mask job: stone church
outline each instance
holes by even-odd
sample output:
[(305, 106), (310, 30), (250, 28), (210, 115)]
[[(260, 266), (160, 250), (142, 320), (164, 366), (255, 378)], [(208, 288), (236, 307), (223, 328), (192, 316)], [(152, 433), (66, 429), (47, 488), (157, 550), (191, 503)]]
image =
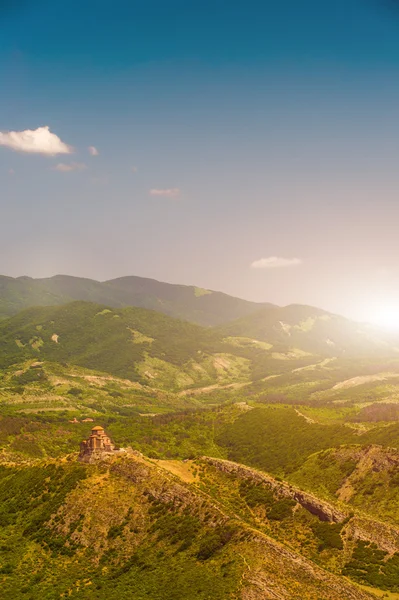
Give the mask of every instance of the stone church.
[(79, 459), (88, 459), (92, 457), (100, 456), (105, 453), (111, 453), (115, 451), (115, 447), (112, 443), (110, 438), (106, 434), (103, 427), (99, 426), (95, 426), (91, 431), (91, 434), (87, 440), (83, 440), (80, 444), (80, 450)]

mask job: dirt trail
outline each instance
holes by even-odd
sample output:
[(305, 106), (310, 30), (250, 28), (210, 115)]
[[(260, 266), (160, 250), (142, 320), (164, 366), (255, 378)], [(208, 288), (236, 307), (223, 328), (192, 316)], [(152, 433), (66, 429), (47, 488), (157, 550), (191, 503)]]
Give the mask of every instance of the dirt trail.
[(321, 362), (294, 369), (292, 372), (293, 373), (309, 370), (314, 370), (318, 367), (324, 367), (328, 365), (331, 362), (337, 359), (337, 357), (330, 357), (332, 358), (327, 358), (322, 361)]
[(192, 483), (198, 480), (198, 477), (194, 474), (195, 468), (193, 461), (189, 460), (185, 461), (173, 460), (160, 460), (154, 459), (152, 462), (163, 469), (175, 475), (187, 483)]
[(253, 382), (240, 382), (223, 385), (215, 384), (207, 386), (200, 388), (192, 388), (180, 391), (177, 395), (180, 396), (197, 395), (211, 391), (217, 390), (234, 389), (239, 389), (249, 385)]
[(315, 420), (299, 411), (298, 409), (295, 409), (295, 413), (296, 412), (298, 416), (303, 417), (306, 421), (307, 422), (311, 424), (315, 424), (316, 422)]
[(359, 386), (368, 383), (372, 382), (385, 381), (388, 379), (399, 378), (399, 373), (394, 373), (387, 372), (385, 373), (380, 373), (373, 375), (359, 376), (351, 378), (347, 380), (342, 381), (333, 386), (332, 390), (344, 389)]

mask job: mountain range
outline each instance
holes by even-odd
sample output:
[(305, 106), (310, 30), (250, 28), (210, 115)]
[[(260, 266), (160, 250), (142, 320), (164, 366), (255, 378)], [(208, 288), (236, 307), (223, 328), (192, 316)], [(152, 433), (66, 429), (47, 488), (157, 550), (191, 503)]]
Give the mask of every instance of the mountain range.
[[(0, 321), (14, 315), (27, 308), (35, 307), (60, 306), (76, 301), (90, 302), (114, 309), (130, 307), (142, 308), (205, 327), (215, 327), (219, 335), (226, 338), (233, 337), (247, 338), (270, 344), (301, 349), (306, 352), (323, 355), (350, 354), (360, 354), (372, 351), (389, 352), (399, 345), (399, 338), (366, 324), (358, 323), (315, 307), (294, 304), (284, 307), (279, 307), (270, 303), (257, 303), (233, 297), (226, 294), (196, 287), (164, 283), (151, 279), (132, 276), (101, 282), (89, 279), (60, 275), (49, 278), (37, 279), (26, 277), (15, 278), (0, 276)], [(143, 320), (148, 320), (142, 312)]]
[(171, 316), (203, 325), (215, 325), (248, 315), (262, 307), (274, 306), (269, 304), (260, 304), (233, 297), (223, 293), (192, 286), (169, 284), (146, 278), (131, 276), (100, 282), (90, 279), (61, 275), (48, 278), (34, 279), (26, 276), (15, 278), (0, 276), (0, 318), (10, 316), (25, 308), (33, 306), (48, 306), (64, 304), (76, 300), (81, 300), (103, 304), (116, 308), (135, 306), (155, 310)]
[[(310, 306), (294, 305), (283, 307), (250, 303), (215, 292), (132, 278), (103, 283), (61, 276), (45, 280), (2, 278), (0, 334), (0, 586), (5, 600), (72, 598), (192, 600), (368, 600), (385, 597), (399, 599), (399, 482), (397, 474), (399, 463), (399, 342), (386, 333)], [(80, 440), (87, 437), (94, 422), (104, 427), (122, 453), (83, 465), (76, 459)]]

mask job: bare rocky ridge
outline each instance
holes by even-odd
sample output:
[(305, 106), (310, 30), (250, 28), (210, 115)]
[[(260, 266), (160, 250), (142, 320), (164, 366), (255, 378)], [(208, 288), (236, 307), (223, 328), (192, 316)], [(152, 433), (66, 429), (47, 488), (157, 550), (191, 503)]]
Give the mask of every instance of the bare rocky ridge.
[[(287, 483), (278, 481), (269, 475), (231, 461), (207, 457), (203, 457), (202, 460), (223, 472), (235, 475), (240, 478), (265, 484), (281, 496), (293, 499), (305, 509), (323, 521), (334, 523), (342, 523), (346, 521), (345, 534), (347, 538), (374, 543), (380, 549), (392, 556), (399, 551), (399, 529), (365, 515), (352, 513), (349, 508), (345, 511), (332, 504)], [(371, 465), (374, 469), (381, 468), (385, 465), (396, 465), (398, 459), (396, 451), (385, 451), (378, 447), (372, 447), (365, 453), (359, 450), (359, 457), (362, 456), (362, 460), (367, 461), (367, 468)]]
[[(244, 576), (245, 585), (242, 590), (241, 595), (242, 600), (305, 600), (345, 600), (366, 600), (374, 597), (344, 579), (327, 572), (303, 558), (264, 536), (254, 535), (253, 541), (259, 565), (252, 569), (248, 568)], [(299, 583), (302, 579), (309, 587), (304, 596)], [(267, 563), (267, 571), (262, 565), (263, 561)], [(290, 572), (290, 578), (285, 579), (285, 574)]]
[[(338, 499), (342, 501), (349, 502), (352, 497), (355, 493), (356, 486), (366, 474), (372, 472), (376, 473), (381, 472), (399, 472), (399, 452), (394, 449), (387, 449), (376, 445), (372, 445), (367, 448), (356, 451), (352, 451), (352, 456), (356, 463), (356, 467), (337, 492)], [(335, 453), (338, 459), (341, 453), (339, 450)], [(342, 450), (341, 454), (346, 451)]]
[(271, 476), (246, 466), (226, 460), (203, 457), (204, 461), (227, 473), (232, 473), (243, 479), (249, 479), (256, 482), (262, 482), (272, 489), (277, 491), (281, 496), (291, 498), (300, 504), (304, 508), (316, 516), (322, 521), (341, 523), (346, 519), (348, 515), (339, 509), (326, 502), (323, 501), (310, 494), (288, 484), (277, 480)]
[[(151, 496), (158, 502), (172, 506), (179, 511), (193, 510), (202, 515), (207, 514), (207, 520), (213, 527), (233, 524), (246, 534), (244, 541), (236, 541), (235, 552), (243, 561), (242, 587), (239, 596), (243, 600), (343, 600), (366, 600), (373, 597), (348, 581), (330, 573), (260, 532), (239, 521), (235, 515), (231, 516), (216, 502), (178, 480), (175, 476), (165, 476), (165, 472), (142, 457), (130, 455), (128, 459), (111, 461), (110, 471), (138, 486), (143, 485)], [(254, 476), (263, 481), (274, 481), (265, 474), (264, 479), (260, 473), (223, 460), (204, 458), (208, 463), (242, 476), (244, 474)], [(344, 514), (321, 502), (316, 505), (315, 499), (304, 493), (302, 498), (300, 491), (295, 490), (296, 497), (309, 506), (313, 503), (326, 519), (344, 519)]]

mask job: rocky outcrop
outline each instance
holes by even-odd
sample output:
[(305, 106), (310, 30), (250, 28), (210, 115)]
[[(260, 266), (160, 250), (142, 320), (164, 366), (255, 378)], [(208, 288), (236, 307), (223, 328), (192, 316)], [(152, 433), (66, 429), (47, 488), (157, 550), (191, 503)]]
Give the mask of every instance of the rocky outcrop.
[[(294, 500), (303, 507), (322, 521), (333, 523), (342, 523), (347, 520), (345, 527), (346, 536), (355, 540), (360, 540), (376, 544), (380, 549), (392, 556), (399, 551), (399, 529), (361, 514), (353, 514), (348, 507), (347, 512), (329, 503), (284, 482), (279, 481), (267, 474), (231, 461), (206, 457), (202, 457), (203, 461), (221, 471), (238, 477), (258, 483), (263, 483), (282, 497), (288, 497)], [(374, 469), (382, 468), (382, 464), (392, 464), (392, 456), (386, 456), (386, 452), (381, 463), (381, 453), (373, 447), (364, 453), (364, 460), (373, 462)]]
[(374, 473), (384, 473), (389, 477), (399, 472), (399, 454), (398, 450), (390, 448), (385, 448), (375, 445), (371, 445), (366, 448), (357, 449), (347, 448), (332, 451), (331, 456), (332, 460), (344, 461), (350, 459), (356, 462), (356, 467), (352, 472), (345, 480), (341, 487), (336, 493), (338, 499), (347, 502), (351, 500), (362, 481), (368, 475)]
[(370, 600), (375, 597), (362, 590), (345, 579), (328, 572), (301, 556), (261, 534), (257, 534), (252, 537), (253, 548), (256, 552), (256, 558), (254, 562), (245, 572), (243, 578), (243, 588), (241, 594), (241, 600), (358, 600)]
[(392, 556), (399, 551), (399, 530), (396, 528), (386, 524), (364, 516), (355, 515), (349, 522), (346, 528), (346, 535), (355, 539), (373, 543), (380, 549)]
[(278, 481), (270, 475), (257, 471), (254, 469), (227, 460), (205, 457), (202, 460), (223, 472), (233, 474), (241, 478), (264, 484), (273, 490), (277, 492), (280, 496), (290, 498), (294, 500), (309, 512), (317, 516), (320, 520), (335, 523), (341, 523), (349, 516), (344, 512), (336, 507), (312, 495), (286, 483)]

